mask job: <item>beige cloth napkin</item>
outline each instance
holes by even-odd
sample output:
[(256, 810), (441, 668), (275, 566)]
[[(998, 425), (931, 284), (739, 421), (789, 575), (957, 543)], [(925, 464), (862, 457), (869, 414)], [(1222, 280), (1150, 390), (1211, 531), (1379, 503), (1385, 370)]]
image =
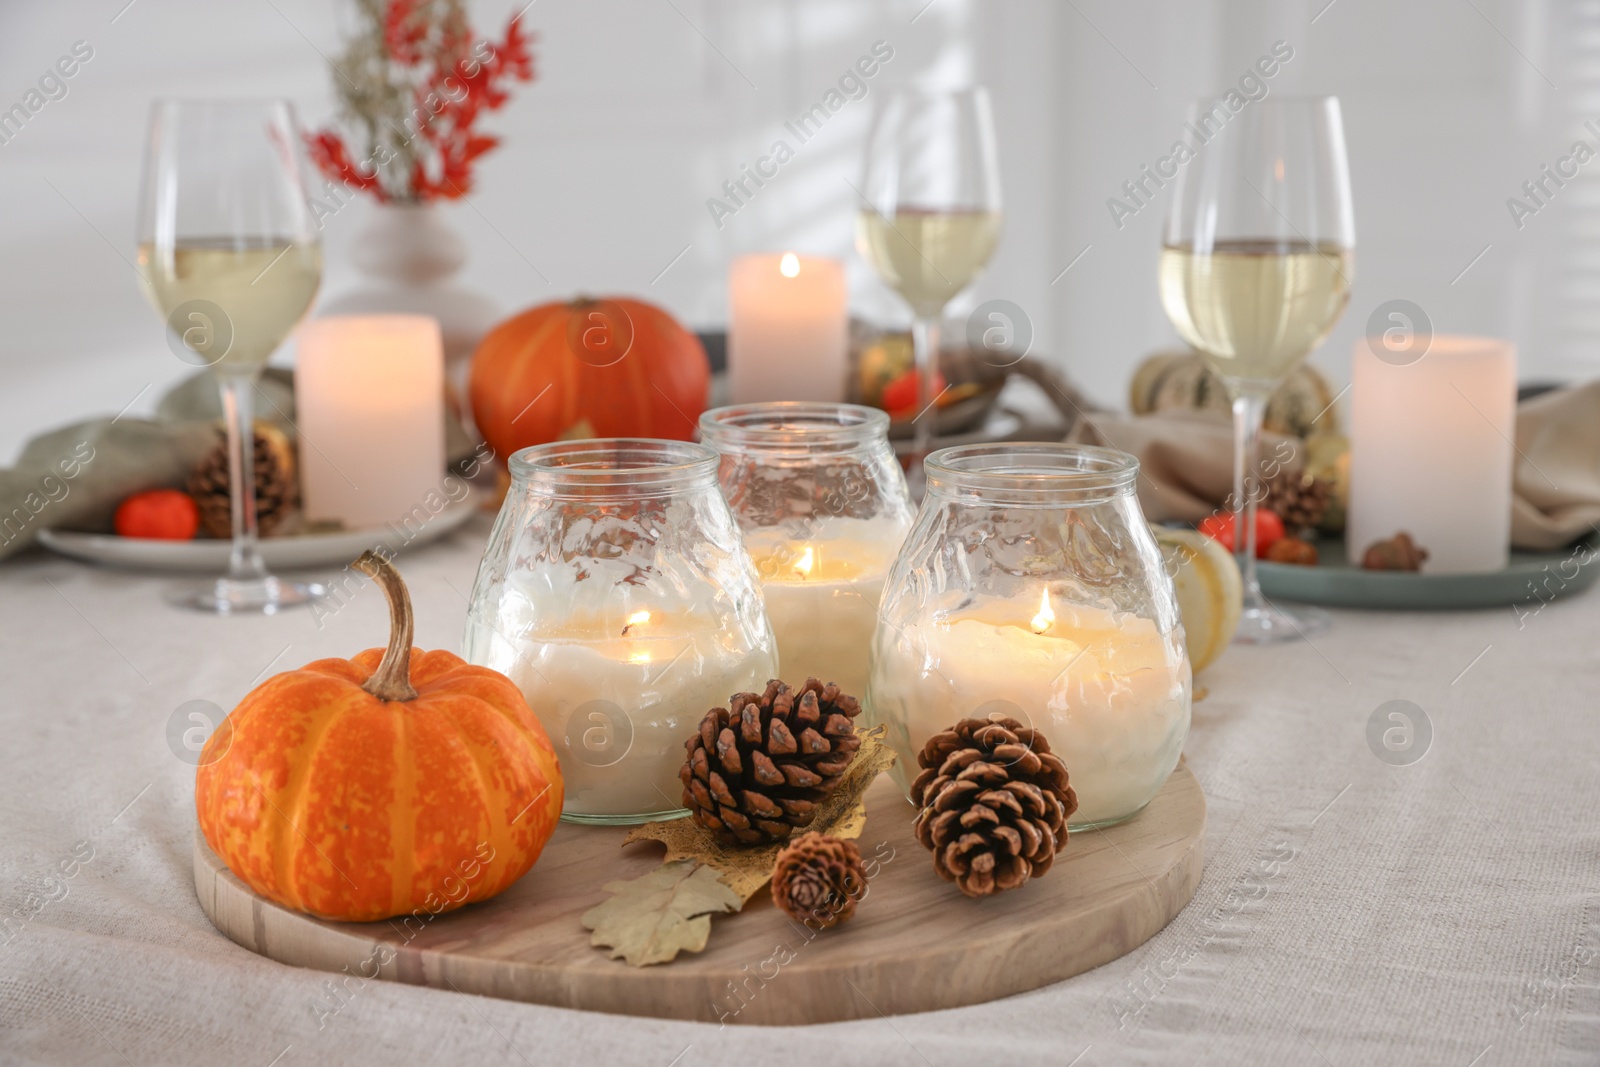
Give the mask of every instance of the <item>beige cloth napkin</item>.
[[(1183, 409), (1138, 416), (1107, 412), (1086, 413), (1067, 439), (1075, 443), (1115, 447), (1140, 459), (1139, 499), (1149, 521), (1198, 521), (1217, 510), (1231, 493), (1233, 478), (1233, 430), (1226, 417), (1213, 411)], [(1259, 454), (1262, 458), (1294, 455), (1290, 468), (1298, 469), (1302, 458), (1295, 437), (1263, 432)]]
[(1520, 549), (1558, 549), (1600, 524), (1600, 379), (1532, 397), (1518, 407), (1515, 438), (1518, 452), (1515, 468), (1511, 543)]
[[(1529, 550), (1556, 550), (1600, 525), (1600, 380), (1544, 393), (1521, 404), (1517, 412), (1511, 544)], [(1197, 521), (1219, 508), (1232, 490), (1232, 428), (1226, 418), (1211, 412), (1182, 410), (1138, 416), (1102, 412), (1090, 413), (1075, 427), (1069, 441), (1115, 447), (1140, 458), (1139, 498), (1149, 520)], [(1264, 432), (1260, 452), (1266, 474), (1274, 457), (1287, 469), (1297, 469), (1304, 455), (1291, 438)]]

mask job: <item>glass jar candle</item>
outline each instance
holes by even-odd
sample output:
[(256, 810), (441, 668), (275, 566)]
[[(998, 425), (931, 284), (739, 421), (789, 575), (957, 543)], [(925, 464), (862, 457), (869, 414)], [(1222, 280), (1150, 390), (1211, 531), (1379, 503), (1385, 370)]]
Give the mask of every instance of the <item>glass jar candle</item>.
[(721, 454), (719, 480), (760, 576), (767, 610), (775, 632), (782, 674), (792, 685), (814, 676), (860, 698), (867, 684), (870, 641), (887, 572), (911, 524), (912, 510), (905, 479), (887, 439), (888, 415), (872, 407), (826, 402), (774, 402), (718, 408), (701, 415), (701, 438)]
[(962, 446), (935, 451), (926, 461), (928, 490), (913, 528), (891, 571), (873, 643), (872, 668), (865, 709), (869, 722), (884, 723), (899, 758), (893, 773), (904, 789), (917, 772), (916, 756), (930, 736), (968, 717), (1010, 716), (1042, 732), (1067, 765), (1080, 805), (1070, 825), (1080, 829), (1117, 822), (1139, 811), (1158, 791), (1178, 761), (1191, 719), (1191, 673), (1174, 589), (1135, 494), (1137, 459), (1110, 449), (1030, 443)]
[(505, 673), (519, 686), (556, 747), (567, 787), (563, 818), (579, 822), (627, 823), (682, 814), (679, 772), (685, 757), (684, 743), (707, 711), (741, 690), (759, 692), (776, 673), (775, 644), (760, 596), (758, 579), (716, 481), (718, 455), (703, 445), (678, 441), (603, 439), (540, 445), (518, 451), (510, 458), (512, 485), (496, 520), (471, 598), (464, 645), (467, 660)]

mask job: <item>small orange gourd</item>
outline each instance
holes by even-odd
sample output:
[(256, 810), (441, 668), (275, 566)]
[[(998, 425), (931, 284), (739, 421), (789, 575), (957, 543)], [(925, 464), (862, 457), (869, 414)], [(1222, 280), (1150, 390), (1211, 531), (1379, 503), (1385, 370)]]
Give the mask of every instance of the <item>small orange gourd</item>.
[(500, 673), (467, 663), (450, 652), (413, 650), (410, 595), (390, 562), (369, 551), (353, 564), (376, 581), (390, 602), (391, 632), (387, 650), (369, 649), (348, 660), (327, 658), (275, 676), (250, 692), (206, 743), (196, 778), (196, 806), (201, 829), (212, 850), (256, 893), (285, 906), (329, 920), (370, 921), (420, 911), (433, 914), (496, 895), (530, 870), (555, 827), (563, 802), (563, 782), (553, 747), (516, 686)]

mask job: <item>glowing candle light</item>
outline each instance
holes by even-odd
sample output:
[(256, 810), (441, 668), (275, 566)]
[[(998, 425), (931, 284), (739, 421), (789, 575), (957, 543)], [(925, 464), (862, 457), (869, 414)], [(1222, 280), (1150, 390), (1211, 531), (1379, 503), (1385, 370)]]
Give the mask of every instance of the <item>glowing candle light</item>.
[(1048, 587), (1041, 591), (1040, 607), (1039, 611), (1032, 620), (1032, 626), (1035, 633), (1042, 635), (1050, 629), (1055, 620), (1055, 614), (1049, 603)]

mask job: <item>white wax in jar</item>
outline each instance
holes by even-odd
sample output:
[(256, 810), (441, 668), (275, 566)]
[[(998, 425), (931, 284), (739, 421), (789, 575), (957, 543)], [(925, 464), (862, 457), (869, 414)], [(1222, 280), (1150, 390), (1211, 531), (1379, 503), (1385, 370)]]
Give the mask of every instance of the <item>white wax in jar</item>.
[(867, 686), (872, 638), (886, 576), (907, 530), (902, 523), (879, 519), (850, 522), (850, 536), (828, 536), (825, 529), (809, 540), (788, 540), (773, 534), (745, 531), (746, 544), (761, 580), (767, 610), (777, 642), (779, 662), (784, 680), (797, 687), (808, 677), (838, 684), (844, 692), (863, 700)]
[[(760, 692), (777, 668), (768, 652), (749, 652), (701, 606), (654, 597), (618, 598), (589, 610), (573, 608), (576, 587), (559, 591), (529, 582), (504, 597), (498, 633), (469, 620), (469, 658), (506, 673), (518, 686), (555, 746), (566, 784), (565, 812), (576, 815), (623, 817), (668, 812), (681, 808), (680, 768), (685, 760), (685, 743), (709, 708), (724, 706), (735, 692)], [(505, 637), (508, 626), (523, 632), (516, 638)]]
[(1071, 819), (1072, 826), (1099, 824), (1130, 816), (1151, 799), (1177, 764), (1189, 725), (1191, 673), (1178, 631), (1161, 635), (1151, 620), (1084, 606), (1054, 604), (1043, 598), (1025, 603), (986, 596), (960, 601), (951, 610), (934, 611), (899, 631), (884, 625), (876, 637), (868, 711), (872, 721), (889, 724), (889, 739), (900, 757), (892, 773), (905, 789), (918, 772), (916, 755), (931, 736), (966, 718), (1005, 713), (1042, 732), (1066, 764), (1080, 806)]
[(778, 568), (788, 576), (762, 580), (763, 594), (778, 646), (779, 660), (786, 681), (797, 686), (808, 677), (838, 684), (845, 693), (862, 699), (867, 680), (871, 640), (887, 568), (880, 567), (870, 571), (848, 559), (826, 556), (818, 562), (815, 548), (812, 556), (800, 555), (799, 563), (812, 565), (801, 571), (789, 554), (753, 558), (759, 573), (769, 573), (768, 568)]

